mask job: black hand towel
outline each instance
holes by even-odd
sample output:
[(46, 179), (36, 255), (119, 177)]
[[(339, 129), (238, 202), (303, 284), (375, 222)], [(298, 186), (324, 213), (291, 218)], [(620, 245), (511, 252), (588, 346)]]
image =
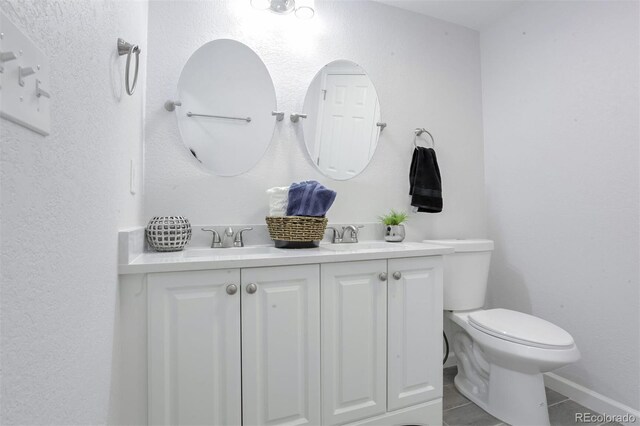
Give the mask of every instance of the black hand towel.
[(410, 185), (411, 205), (418, 208), (418, 212), (438, 213), (442, 211), (443, 204), (442, 197), (441, 177), (434, 149), (421, 147), (414, 149), (410, 170)]

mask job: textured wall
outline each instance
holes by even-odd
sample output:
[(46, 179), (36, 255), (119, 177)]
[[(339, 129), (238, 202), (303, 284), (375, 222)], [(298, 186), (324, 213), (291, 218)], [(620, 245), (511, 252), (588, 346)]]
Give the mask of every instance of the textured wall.
[(140, 169), (143, 131), (144, 68), (136, 96), (128, 97), (122, 89), (123, 61), (115, 58), (116, 38), (122, 37), (140, 44), (143, 50), (142, 63), (146, 63), (147, 7), (146, 2), (0, 0), (0, 9), (38, 45), (51, 60), (52, 132), (46, 139), (8, 121), (0, 120), (1, 260), (1, 370), (2, 424), (97, 424), (107, 422), (110, 398), (117, 296), (117, 229), (141, 224), (141, 194), (129, 194), (129, 162), (132, 158)]
[(573, 335), (582, 353), (582, 361), (559, 370), (559, 374), (586, 387), (636, 409), (640, 408), (639, 275), (639, 103), (638, 2), (539, 2), (526, 5), (481, 35), (485, 142), (485, 155), (490, 237), (496, 241), (489, 288), (491, 304), (529, 312), (560, 325)]
[[(184, 214), (195, 223), (263, 223), (267, 208), (266, 188), (306, 179), (318, 179), (339, 192), (329, 216), (332, 222), (371, 222), (391, 207), (409, 209), (408, 171), (412, 149), (412, 132), (415, 127), (427, 127), (435, 134), (444, 184), (445, 212), (437, 215), (422, 214), (412, 217), (409, 224), (408, 238), (485, 236), (485, 225), (479, 36), (477, 32), (430, 18), (372, 2), (316, 2), (317, 14), (312, 21), (297, 20), (293, 15), (283, 17), (253, 9), (247, 1), (174, 2), (152, 1), (149, 7), (149, 54), (145, 159), (145, 216), (164, 214)], [(201, 169), (182, 144), (175, 115), (164, 110), (163, 103), (174, 96), (182, 67), (191, 54), (205, 42), (220, 38), (232, 38), (247, 44), (261, 56), (273, 77), (280, 111), (301, 112), (307, 87), (321, 67), (335, 59), (350, 59), (368, 71), (379, 95), (382, 120), (388, 123), (369, 167), (355, 179), (342, 182), (333, 181), (320, 175), (308, 158), (299, 127), (286, 120), (277, 124), (271, 145), (262, 160), (249, 173), (233, 178), (216, 177)]]

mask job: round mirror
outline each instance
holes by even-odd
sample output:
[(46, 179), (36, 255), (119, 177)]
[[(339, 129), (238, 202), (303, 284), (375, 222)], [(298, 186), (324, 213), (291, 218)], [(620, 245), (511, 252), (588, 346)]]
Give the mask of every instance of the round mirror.
[(248, 171), (260, 160), (271, 141), (276, 119), (271, 112), (276, 110), (276, 95), (271, 77), (265, 65), (255, 52), (247, 46), (237, 41), (223, 39), (208, 42), (193, 53), (185, 65), (179, 78), (176, 110), (180, 132), (185, 146), (197, 160), (209, 171), (219, 176), (234, 176)]
[(318, 72), (309, 86), (304, 103), (304, 111), (307, 116), (303, 124), (305, 144), (313, 162), (324, 175), (337, 180), (345, 180), (355, 177), (367, 167), (376, 149), (380, 132), (384, 126), (380, 121), (380, 106), (375, 87), (366, 73), (360, 66), (350, 61), (340, 60), (329, 63)]

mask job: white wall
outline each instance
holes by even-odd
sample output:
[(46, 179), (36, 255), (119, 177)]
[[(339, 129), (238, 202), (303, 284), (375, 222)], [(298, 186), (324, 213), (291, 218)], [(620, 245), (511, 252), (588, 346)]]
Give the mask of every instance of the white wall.
[(50, 137), (42, 137), (5, 120), (0, 120), (1, 262), (1, 392), (2, 404), (0, 424), (103, 424), (107, 422), (110, 403), (117, 295), (117, 232), (119, 228), (142, 224), (142, 203), (140, 190), (135, 197), (129, 193), (129, 162), (132, 158), (139, 169), (142, 165), (144, 67), (135, 97), (127, 97), (122, 88), (124, 61), (115, 57), (117, 36), (132, 41), (142, 46), (141, 63), (146, 64), (147, 4), (141, 1), (117, 2), (0, 0), (0, 9), (38, 45), (51, 60), (52, 129)]
[(582, 361), (558, 371), (561, 376), (635, 409), (640, 408), (639, 229), (639, 95), (638, 2), (591, 1), (587, 2), (531, 2), (481, 34), (486, 176), (490, 238), (496, 241), (489, 286), (489, 304), (533, 313), (566, 329), (573, 335), (582, 353)]
[[(441, 214), (420, 214), (410, 218), (408, 238), (485, 236), (485, 225), (479, 36), (477, 32), (438, 20), (372, 2), (316, 2), (317, 14), (312, 21), (297, 20), (293, 15), (281, 16), (253, 9), (247, 1), (151, 2), (149, 9), (149, 61), (148, 68), (145, 216), (182, 213), (194, 223), (220, 224), (263, 223), (267, 210), (266, 188), (316, 178), (339, 193), (329, 216), (331, 222), (373, 222), (390, 208), (409, 209), (408, 172), (412, 150), (413, 128), (428, 127), (436, 137), (440, 165), (443, 173), (445, 211)], [(350, 181), (339, 182), (323, 177), (309, 160), (299, 128), (288, 119), (277, 124), (272, 143), (263, 159), (249, 173), (233, 178), (216, 177), (201, 169), (182, 144), (175, 115), (164, 110), (163, 103), (174, 96), (179, 75), (186, 60), (202, 43), (219, 38), (232, 38), (247, 44), (259, 54), (272, 74), (278, 99), (278, 108), (288, 113), (301, 111), (308, 85), (319, 70), (334, 59), (350, 59), (368, 71), (380, 98), (382, 120), (388, 123), (371, 164), (362, 174)]]

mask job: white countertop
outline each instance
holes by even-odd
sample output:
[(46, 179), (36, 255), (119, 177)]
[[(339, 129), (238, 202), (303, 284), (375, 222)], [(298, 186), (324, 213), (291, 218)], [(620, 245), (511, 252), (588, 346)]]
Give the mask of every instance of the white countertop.
[(305, 249), (279, 249), (272, 246), (249, 246), (242, 248), (189, 248), (179, 252), (161, 253), (142, 253), (127, 264), (119, 264), (119, 274), (138, 274), (154, 272), (162, 272), (216, 269), (239, 268), (309, 264), (412, 257), (433, 256), (453, 253), (453, 248), (431, 244), (414, 242), (389, 243), (382, 241), (363, 241), (355, 244), (321, 244), (319, 248)]

